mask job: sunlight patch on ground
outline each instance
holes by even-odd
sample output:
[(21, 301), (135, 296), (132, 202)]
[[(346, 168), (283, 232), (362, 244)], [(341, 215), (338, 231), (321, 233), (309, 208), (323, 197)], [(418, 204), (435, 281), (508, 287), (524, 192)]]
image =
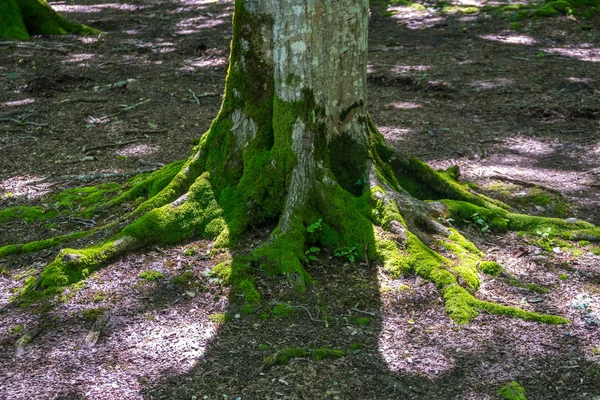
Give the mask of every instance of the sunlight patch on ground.
[(81, 41), (81, 42), (86, 44), (98, 42), (101, 40), (97, 37), (77, 37), (77, 40)]
[(98, 58), (98, 54), (81, 53), (79, 54), (69, 54), (68, 58), (64, 60), (63, 59), (63, 63), (68, 64), (78, 63), (78, 66), (89, 66), (89, 63), (88, 63), (84, 61), (89, 61), (93, 59)]
[(390, 108), (402, 110), (406, 110), (420, 108), (421, 104), (416, 103), (412, 102), (394, 102), (387, 105), (386, 104), (386, 108)]
[(189, 59), (184, 61), (184, 66), (179, 70), (187, 72), (193, 72), (201, 69), (225, 65), (229, 62), (227, 57), (211, 57), (209, 58), (203, 58)]
[(483, 90), (494, 89), (514, 84), (514, 79), (501, 78), (491, 81), (475, 81), (470, 83), (469, 86), (474, 88), (478, 90)]
[(518, 35), (481, 35), (479, 36), (481, 39), (510, 44), (534, 45), (538, 42), (530, 36), (526, 35)]
[(589, 45), (584, 44), (579, 46), (570, 46), (566, 48), (557, 47), (553, 48), (545, 48), (541, 50), (547, 53), (552, 54), (575, 58), (581, 61), (594, 62), (600, 62), (600, 47), (593, 47)]
[(34, 103), (36, 99), (32, 98), (29, 98), (25, 99), (12, 101), (8, 101), (0, 104), (1, 107), (15, 107)]
[(112, 3), (108, 3), (92, 5), (70, 5), (65, 2), (51, 2), (50, 4), (54, 10), (60, 13), (95, 13), (103, 11), (101, 10), (111, 9), (123, 11), (132, 11), (141, 9), (146, 7), (137, 5), (130, 4)]
[[(499, 175), (518, 179), (529, 182), (541, 184), (548, 187), (559, 189), (564, 192), (582, 190), (594, 183), (595, 179), (592, 174), (583, 174), (579, 171), (561, 171), (556, 169), (542, 168), (533, 166), (529, 167), (523, 167), (518, 165), (535, 164), (535, 159), (529, 155), (525, 154), (521, 156), (507, 156), (495, 158), (492, 165), (487, 165), (483, 162), (480, 164), (469, 168), (469, 175), (473, 175), (479, 178), (487, 178)], [(561, 182), (561, 186), (556, 188), (556, 182)]]
[(200, 16), (202, 17), (197, 17), (185, 19), (179, 22), (176, 26), (177, 29), (176, 33), (179, 35), (188, 35), (192, 34), (197, 33), (203, 29), (212, 28), (216, 26), (221, 25), (225, 23), (225, 19), (215, 18), (211, 18), (204, 16)]
[(524, 137), (517, 140), (506, 141), (505, 147), (514, 151), (521, 154), (534, 156), (547, 155), (551, 154), (555, 151), (555, 146), (549, 143), (544, 142), (530, 137)]
[(143, 145), (134, 145), (126, 147), (117, 151), (116, 153), (118, 156), (131, 157), (137, 157), (152, 154), (159, 151), (159, 147), (154, 145), (141, 144)]
[(405, 24), (408, 29), (415, 30), (431, 28), (446, 21), (446, 18), (437, 14), (433, 11), (427, 10), (422, 11), (416, 10), (410, 7), (393, 7), (388, 10), (398, 12), (391, 17)]
[(397, 65), (392, 68), (393, 73), (404, 74), (408, 74), (408, 73), (417, 71), (419, 72), (431, 70), (432, 67), (429, 65), (415, 65), (411, 66), (405, 65)]
[(4, 180), (0, 180), (0, 199), (3, 199), (13, 197), (24, 197), (28, 199), (37, 199), (50, 192), (50, 187), (53, 186), (49, 183), (45, 183), (45, 178), (40, 176), (16, 176)]
[(570, 77), (566, 79), (570, 82), (577, 83), (586, 83), (584, 84), (593, 83), (595, 80), (592, 78), (582, 78), (574, 77)]

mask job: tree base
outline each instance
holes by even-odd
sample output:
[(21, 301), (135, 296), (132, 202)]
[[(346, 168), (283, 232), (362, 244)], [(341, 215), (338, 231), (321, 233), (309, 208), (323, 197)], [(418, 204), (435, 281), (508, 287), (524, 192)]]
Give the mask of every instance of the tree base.
[[(152, 175), (106, 206), (115, 206), (130, 199), (146, 195), (147, 199), (132, 215), (135, 219), (113, 239), (101, 245), (82, 250), (64, 249), (35, 282), (26, 287), (20, 299), (27, 303), (61, 292), (64, 287), (80, 280), (121, 254), (146, 245), (170, 244), (197, 237), (215, 239), (214, 247), (233, 247), (250, 227), (280, 221), (267, 241), (247, 255), (236, 257), (232, 262), (215, 267), (215, 273), (227, 279), (246, 298), (245, 312), (252, 312), (260, 303), (260, 296), (254, 287), (250, 266), (258, 267), (272, 275), (283, 275), (301, 291), (311, 282), (303, 266), (310, 261), (310, 247), (331, 247), (350, 260), (363, 259), (379, 263), (393, 277), (415, 274), (434, 283), (443, 296), (448, 314), (458, 324), (468, 323), (482, 311), (546, 323), (569, 323), (564, 317), (540, 314), (477, 299), (474, 295), (480, 284), (479, 272), (500, 273), (484, 262), (482, 252), (450, 225), (448, 221), (470, 221), (474, 214), (485, 220), (493, 231), (519, 230), (532, 234), (549, 229), (556, 235), (568, 239), (583, 237), (600, 237), (600, 230), (589, 223), (531, 216), (510, 213), (505, 205), (479, 195), (456, 181), (456, 171), (435, 171), (417, 159), (402, 154), (389, 147), (375, 127), (371, 124), (371, 157), (361, 196), (354, 195), (331, 179), (325, 179), (311, 186), (302, 203), (297, 203), (291, 213), (285, 213), (290, 202), (282, 172), (275, 169), (273, 152), (258, 152), (243, 163), (237, 174), (226, 154), (230, 150), (222, 140), (222, 134), (232, 129), (217, 119), (186, 163), (170, 165)], [(418, 194), (431, 196), (434, 201), (419, 199)]]
[(74, 34), (83, 35), (89, 34), (92, 35), (100, 34), (100, 31), (84, 25), (71, 22), (61, 15), (57, 13), (47, 4), (45, 0), (5, 0), (0, 3), (0, 38), (20, 40), (28, 40), (30, 36), (35, 34), (44, 35), (62, 35), (70, 33)]

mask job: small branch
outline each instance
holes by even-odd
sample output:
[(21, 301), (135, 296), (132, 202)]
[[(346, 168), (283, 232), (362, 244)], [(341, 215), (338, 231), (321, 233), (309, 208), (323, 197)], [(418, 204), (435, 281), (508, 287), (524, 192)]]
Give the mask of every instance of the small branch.
[(68, 104), (81, 102), (82, 103), (103, 103), (108, 101), (108, 99), (106, 98), (90, 98), (82, 97), (80, 98), (66, 99), (60, 102), (59, 104)]
[(199, 105), (200, 105), (200, 102), (197, 96), (194, 91), (193, 91), (190, 89), (188, 89), (188, 92), (192, 94), (192, 98), (193, 97), (195, 102)]
[(358, 309), (355, 307), (354, 307), (350, 309), (352, 310), (359, 313), (375, 317), (377, 315), (376, 313), (363, 310)]

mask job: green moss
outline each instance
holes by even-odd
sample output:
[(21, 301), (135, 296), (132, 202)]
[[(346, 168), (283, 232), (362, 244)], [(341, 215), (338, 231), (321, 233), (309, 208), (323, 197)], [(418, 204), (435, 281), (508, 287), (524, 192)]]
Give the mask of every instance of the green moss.
[(568, 278), (569, 277), (565, 274), (560, 274), (559, 277), (560, 280), (567, 280)]
[(488, 275), (497, 276), (504, 270), (503, 268), (499, 263), (490, 261), (484, 261), (480, 263), (479, 264), (479, 269), (483, 272)]
[(351, 343), (349, 347), (349, 350), (351, 354), (357, 354), (361, 353), (365, 346), (361, 343)]
[(322, 360), (328, 358), (340, 358), (344, 356), (344, 352), (343, 351), (338, 349), (322, 348), (317, 348), (319, 349), (314, 349), (311, 353), (311, 358), (316, 361)]
[(99, 34), (100, 31), (83, 25), (74, 23), (69, 21), (61, 15), (57, 13), (47, 4), (46, 0), (5, 0), (0, 3), (0, 37), (8, 39), (27, 40), (31, 34), (52, 35), (61, 35), (69, 33), (73, 33), (82, 35), (87, 34)]
[(286, 317), (291, 315), (295, 312), (294, 308), (289, 305), (284, 303), (281, 303), (274, 306), (272, 311), (273, 315), (277, 316), (278, 317)]
[(253, 281), (251, 278), (247, 278), (242, 280), (238, 283), (239, 290), (240, 289), (246, 303), (249, 304), (258, 304), (260, 299), (260, 295), (256, 289)]
[(600, 255), (600, 246), (593, 246), (589, 248), (589, 252), (590, 252), (594, 255)]
[(51, 218), (55, 217), (58, 213), (52, 210), (50, 211), (45, 210), (41, 207), (37, 206), (33, 207), (25, 206), (15, 206), (0, 210), (0, 225), (13, 220), (21, 219), (28, 223), (36, 221), (42, 221)]
[(2, 258), (9, 255), (27, 253), (40, 251), (52, 247), (87, 236), (91, 235), (97, 231), (94, 228), (93, 230), (77, 232), (70, 234), (32, 242), (24, 244), (9, 245), (0, 247), (0, 258)]
[(304, 358), (309, 356), (308, 351), (303, 348), (285, 348), (271, 355), (264, 360), (264, 363), (268, 365), (283, 364), (287, 364), (291, 359), (296, 358)]
[(497, 392), (498, 396), (506, 400), (527, 400), (526, 395), (525, 389), (515, 381), (513, 381), (501, 387)]
[(139, 278), (149, 281), (156, 281), (161, 279), (165, 276), (161, 272), (153, 270), (147, 270), (149, 271), (144, 271), (139, 274)]
[(208, 316), (208, 320), (213, 323), (217, 324), (221, 324), (225, 322), (227, 320), (226, 315), (227, 314), (219, 313), (213, 313)]
[(86, 321), (93, 322), (97, 320), (99, 316), (103, 315), (106, 311), (106, 308), (92, 308), (88, 309), (85, 309), (81, 311), (81, 313), (83, 317)]
[(366, 317), (359, 317), (354, 319), (355, 323), (360, 326), (366, 326), (370, 325), (370, 319)]
[(230, 261), (226, 261), (216, 265), (210, 270), (209, 275), (212, 277), (216, 278), (225, 283), (229, 282), (232, 275), (232, 267)]
[(193, 271), (185, 271), (180, 274), (173, 277), (171, 281), (174, 285), (181, 286), (188, 286), (195, 280), (195, 276)]
[(22, 332), (24, 330), (24, 326), (22, 325), (14, 325), (9, 328), (9, 332), (13, 334), (17, 334)]

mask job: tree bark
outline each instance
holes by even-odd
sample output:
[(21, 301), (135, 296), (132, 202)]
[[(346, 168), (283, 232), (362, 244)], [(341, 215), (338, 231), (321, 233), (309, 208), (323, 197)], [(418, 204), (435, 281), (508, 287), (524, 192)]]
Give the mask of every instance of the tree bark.
[(585, 223), (571, 224), (509, 213), (506, 205), (473, 193), (456, 180), (456, 171), (435, 171), (421, 161), (389, 146), (367, 113), (366, 90), (368, 0), (340, 0), (329, 2), (306, 0), (236, 0), (230, 61), (221, 111), (185, 162), (169, 165), (112, 202), (111, 206), (146, 195), (147, 199), (132, 215), (136, 218), (109, 242), (84, 250), (64, 250), (24, 293), (55, 293), (126, 251), (150, 244), (168, 244), (195, 237), (215, 238), (214, 247), (234, 245), (253, 226), (275, 226), (267, 240), (248, 255), (233, 258), (228, 276), (247, 302), (246, 311), (252, 312), (260, 301), (248, 266), (258, 266), (268, 273), (283, 275), (300, 288), (311, 281), (304, 268), (307, 246), (338, 248), (337, 254), (351, 261), (366, 259), (376, 261), (393, 277), (412, 272), (435, 283), (445, 299), (447, 312), (456, 322), (466, 323), (482, 310), (543, 322), (564, 323), (564, 318), (533, 313), (479, 300), (473, 296), (479, 285), (478, 266), (484, 255), (455, 229), (441, 224), (437, 217), (448, 223), (450, 214), (461, 222), (476, 215), (487, 220), (492, 230), (533, 230), (542, 223), (574, 233), (600, 234), (597, 228)]
[(71, 22), (61, 15), (57, 13), (47, 4), (46, 0), (2, 0), (0, 3), (0, 38), (22, 40), (28, 40), (30, 36), (35, 34), (44, 35), (61, 35), (69, 33), (84, 35), (85, 34), (99, 34), (100, 31), (81, 24)]

